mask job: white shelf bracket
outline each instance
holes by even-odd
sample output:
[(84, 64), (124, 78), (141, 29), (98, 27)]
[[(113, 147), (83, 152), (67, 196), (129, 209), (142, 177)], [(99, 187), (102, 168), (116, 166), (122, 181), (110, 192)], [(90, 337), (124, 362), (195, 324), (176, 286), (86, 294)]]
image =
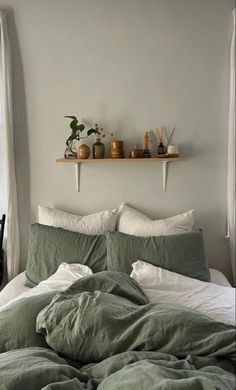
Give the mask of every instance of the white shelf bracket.
[(167, 190), (167, 186), (168, 172), (168, 164), (169, 162), (168, 161), (164, 161), (162, 162), (163, 166), (163, 190), (165, 191)]
[[(138, 162), (153, 162), (153, 161), (162, 163), (162, 167), (163, 181), (162, 187), (164, 191), (167, 191), (168, 171), (170, 162), (184, 161), (187, 159), (184, 157), (178, 157), (174, 158), (168, 158), (164, 160), (165, 159), (159, 158), (154, 158), (146, 159), (148, 158), (133, 160), (135, 159), (122, 159), (122, 162), (131, 162), (129, 163)], [(91, 159), (87, 160), (74, 159), (76, 160), (71, 159), (71, 160), (61, 158), (56, 160), (58, 162), (62, 162), (66, 163), (70, 162), (75, 164), (76, 182), (76, 188), (79, 193), (80, 191), (80, 174), (81, 176), (80, 169), (81, 169), (80, 165), (84, 163), (110, 162), (114, 163), (115, 162), (121, 162), (117, 159), (99, 159), (95, 160)]]
[(75, 165), (76, 181), (76, 188), (77, 192), (80, 192), (80, 163), (76, 163)]

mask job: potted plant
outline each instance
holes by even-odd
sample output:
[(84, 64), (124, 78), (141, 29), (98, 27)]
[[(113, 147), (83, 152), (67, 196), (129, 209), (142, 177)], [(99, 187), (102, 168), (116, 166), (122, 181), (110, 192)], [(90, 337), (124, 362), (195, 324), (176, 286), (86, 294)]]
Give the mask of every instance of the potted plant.
[(67, 138), (66, 143), (66, 147), (64, 155), (65, 158), (88, 158), (90, 154), (90, 149), (88, 145), (84, 144), (80, 145), (77, 151), (76, 150), (75, 141), (80, 141), (80, 140), (88, 138), (91, 134), (98, 134), (98, 130), (92, 128), (88, 130), (84, 136), (85, 126), (83, 123), (79, 123), (78, 117), (70, 115), (72, 116), (65, 116), (65, 118), (69, 118), (72, 119), (70, 123), (71, 133), (71, 135)]

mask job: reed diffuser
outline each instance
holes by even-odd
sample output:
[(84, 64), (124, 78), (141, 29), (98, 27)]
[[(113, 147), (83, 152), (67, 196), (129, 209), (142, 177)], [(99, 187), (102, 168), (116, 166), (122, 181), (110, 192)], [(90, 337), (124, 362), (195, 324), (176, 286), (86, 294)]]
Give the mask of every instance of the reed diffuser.
[(166, 131), (166, 128), (164, 127), (160, 127), (156, 129), (157, 133), (157, 136), (159, 140), (158, 148), (157, 152), (158, 156), (161, 156), (165, 154), (166, 152), (166, 148), (164, 144), (164, 135)]

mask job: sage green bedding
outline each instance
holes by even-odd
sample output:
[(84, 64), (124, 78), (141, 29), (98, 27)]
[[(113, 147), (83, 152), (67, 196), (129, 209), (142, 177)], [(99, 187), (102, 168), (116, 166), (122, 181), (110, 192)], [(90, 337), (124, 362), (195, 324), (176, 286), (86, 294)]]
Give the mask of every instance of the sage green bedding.
[(46, 293), (48, 294), (39, 295), (18, 300), (8, 305), (0, 311), (0, 352), (5, 352), (14, 349), (37, 346), (35, 347), (48, 347), (44, 337), (41, 335), (35, 332), (37, 315), (41, 310), (49, 304), (55, 293)]
[(137, 390), (156, 389), (171, 390), (186, 389), (197, 390), (226, 389), (235, 390), (235, 327), (216, 322), (198, 312), (180, 306), (160, 303), (156, 305), (150, 304), (136, 282), (126, 274), (111, 272), (101, 272), (79, 280), (64, 292), (56, 294), (48, 305), (39, 312), (36, 322), (37, 330), (46, 341), (47, 347), (34, 347), (13, 350), (0, 354), (0, 390), (38, 389), (51, 390), (72, 390), (76, 389), (104, 390), (133, 389)]
[[(192, 349), (197, 356), (230, 356), (235, 350), (235, 336), (234, 327), (227, 326), (222, 323), (217, 323), (193, 310), (174, 304), (160, 303), (156, 305), (145, 303), (146, 299), (135, 281), (126, 274), (110, 272), (102, 272), (98, 276), (92, 275), (76, 282), (64, 292), (56, 295), (48, 306), (40, 312), (37, 318), (37, 331), (45, 336), (47, 343), (55, 350), (74, 360), (85, 363), (99, 361), (116, 354), (129, 350), (139, 350), (149, 351), (154, 350), (171, 354), (179, 358), (185, 358)], [(81, 286), (87, 283), (86, 291), (81, 292)], [(134, 293), (127, 296), (129, 290)], [(202, 327), (199, 331), (199, 321)]]
[(107, 267), (108, 271), (124, 272), (129, 275), (132, 271), (132, 263), (138, 260), (141, 260), (154, 265), (189, 277), (208, 282), (210, 281), (210, 275), (208, 267), (207, 260), (205, 253), (203, 235), (202, 231), (192, 232), (165, 236), (139, 237), (117, 232), (106, 232), (107, 258)]
[[(49, 385), (50, 390), (52, 384), (63, 384), (62, 389), (72, 389), (71, 384), (76, 384), (78, 390), (84, 389), (83, 381), (88, 381), (88, 375), (81, 372), (72, 366), (68, 365), (66, 361), (53, 351), (45, 348), (34, 348), (20, 349), (0, 354), (0, 390), (40, 390), (45, 388)], [(66, 382), (67, 387), (64, 386)]]
[(31, 226), (28, 249), (28, 254), (26, 270), (26, 285), (29, 287), (33, 287), (50, 276), (55, 273), (59, 265), (63, 262), (84, 264), (90, 267), (93, 272), (99, 272), (107, 269), (106, 258), (106, 240), (104, 235), (87, 235), (66, 230), (61, 228), (57, 228), (36, 223)]

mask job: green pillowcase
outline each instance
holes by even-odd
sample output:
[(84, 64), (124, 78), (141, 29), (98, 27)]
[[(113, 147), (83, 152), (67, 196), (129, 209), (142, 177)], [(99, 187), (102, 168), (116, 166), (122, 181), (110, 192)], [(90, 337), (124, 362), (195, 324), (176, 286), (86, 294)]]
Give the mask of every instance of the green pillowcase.
[(37, 224), (32, 224), (31, 228), (28, 251), (28, 256), (26, 270), (26, 286), (33, 287), (43, 280), (55, 273), (58, 267), (62, 262), (73, 263), (80, 263), (89, 266), (94, 273), (105, 270), (107, 269), (106, 258), (106, 240), (105, 236), (97, 235), (87, 235), (73, 232), (59, 228)]
[(168, 270), (174, 272), (203, 281), (210, 281), (210, 275), (204, 250), (204, 245), (202, 231), (174, 235), (151, 237), (137, 237), (118, 232), (110, 232), (106, 234), (107, 252), (107, 266), (109, 271), (117, 271), (129, 274), (132, 272), (132, 263), (138, 260), (141, 260)]
[(52, 293), (48, 293), (31, 297), (19, 299), (0, 311), (0, 353), (20, 348), (33, 347), (45, 347), (50, 348), (47, 344), (44, 337), (36, 332), (36, 320), (38, 313), (49, 304), (56, 292)]

